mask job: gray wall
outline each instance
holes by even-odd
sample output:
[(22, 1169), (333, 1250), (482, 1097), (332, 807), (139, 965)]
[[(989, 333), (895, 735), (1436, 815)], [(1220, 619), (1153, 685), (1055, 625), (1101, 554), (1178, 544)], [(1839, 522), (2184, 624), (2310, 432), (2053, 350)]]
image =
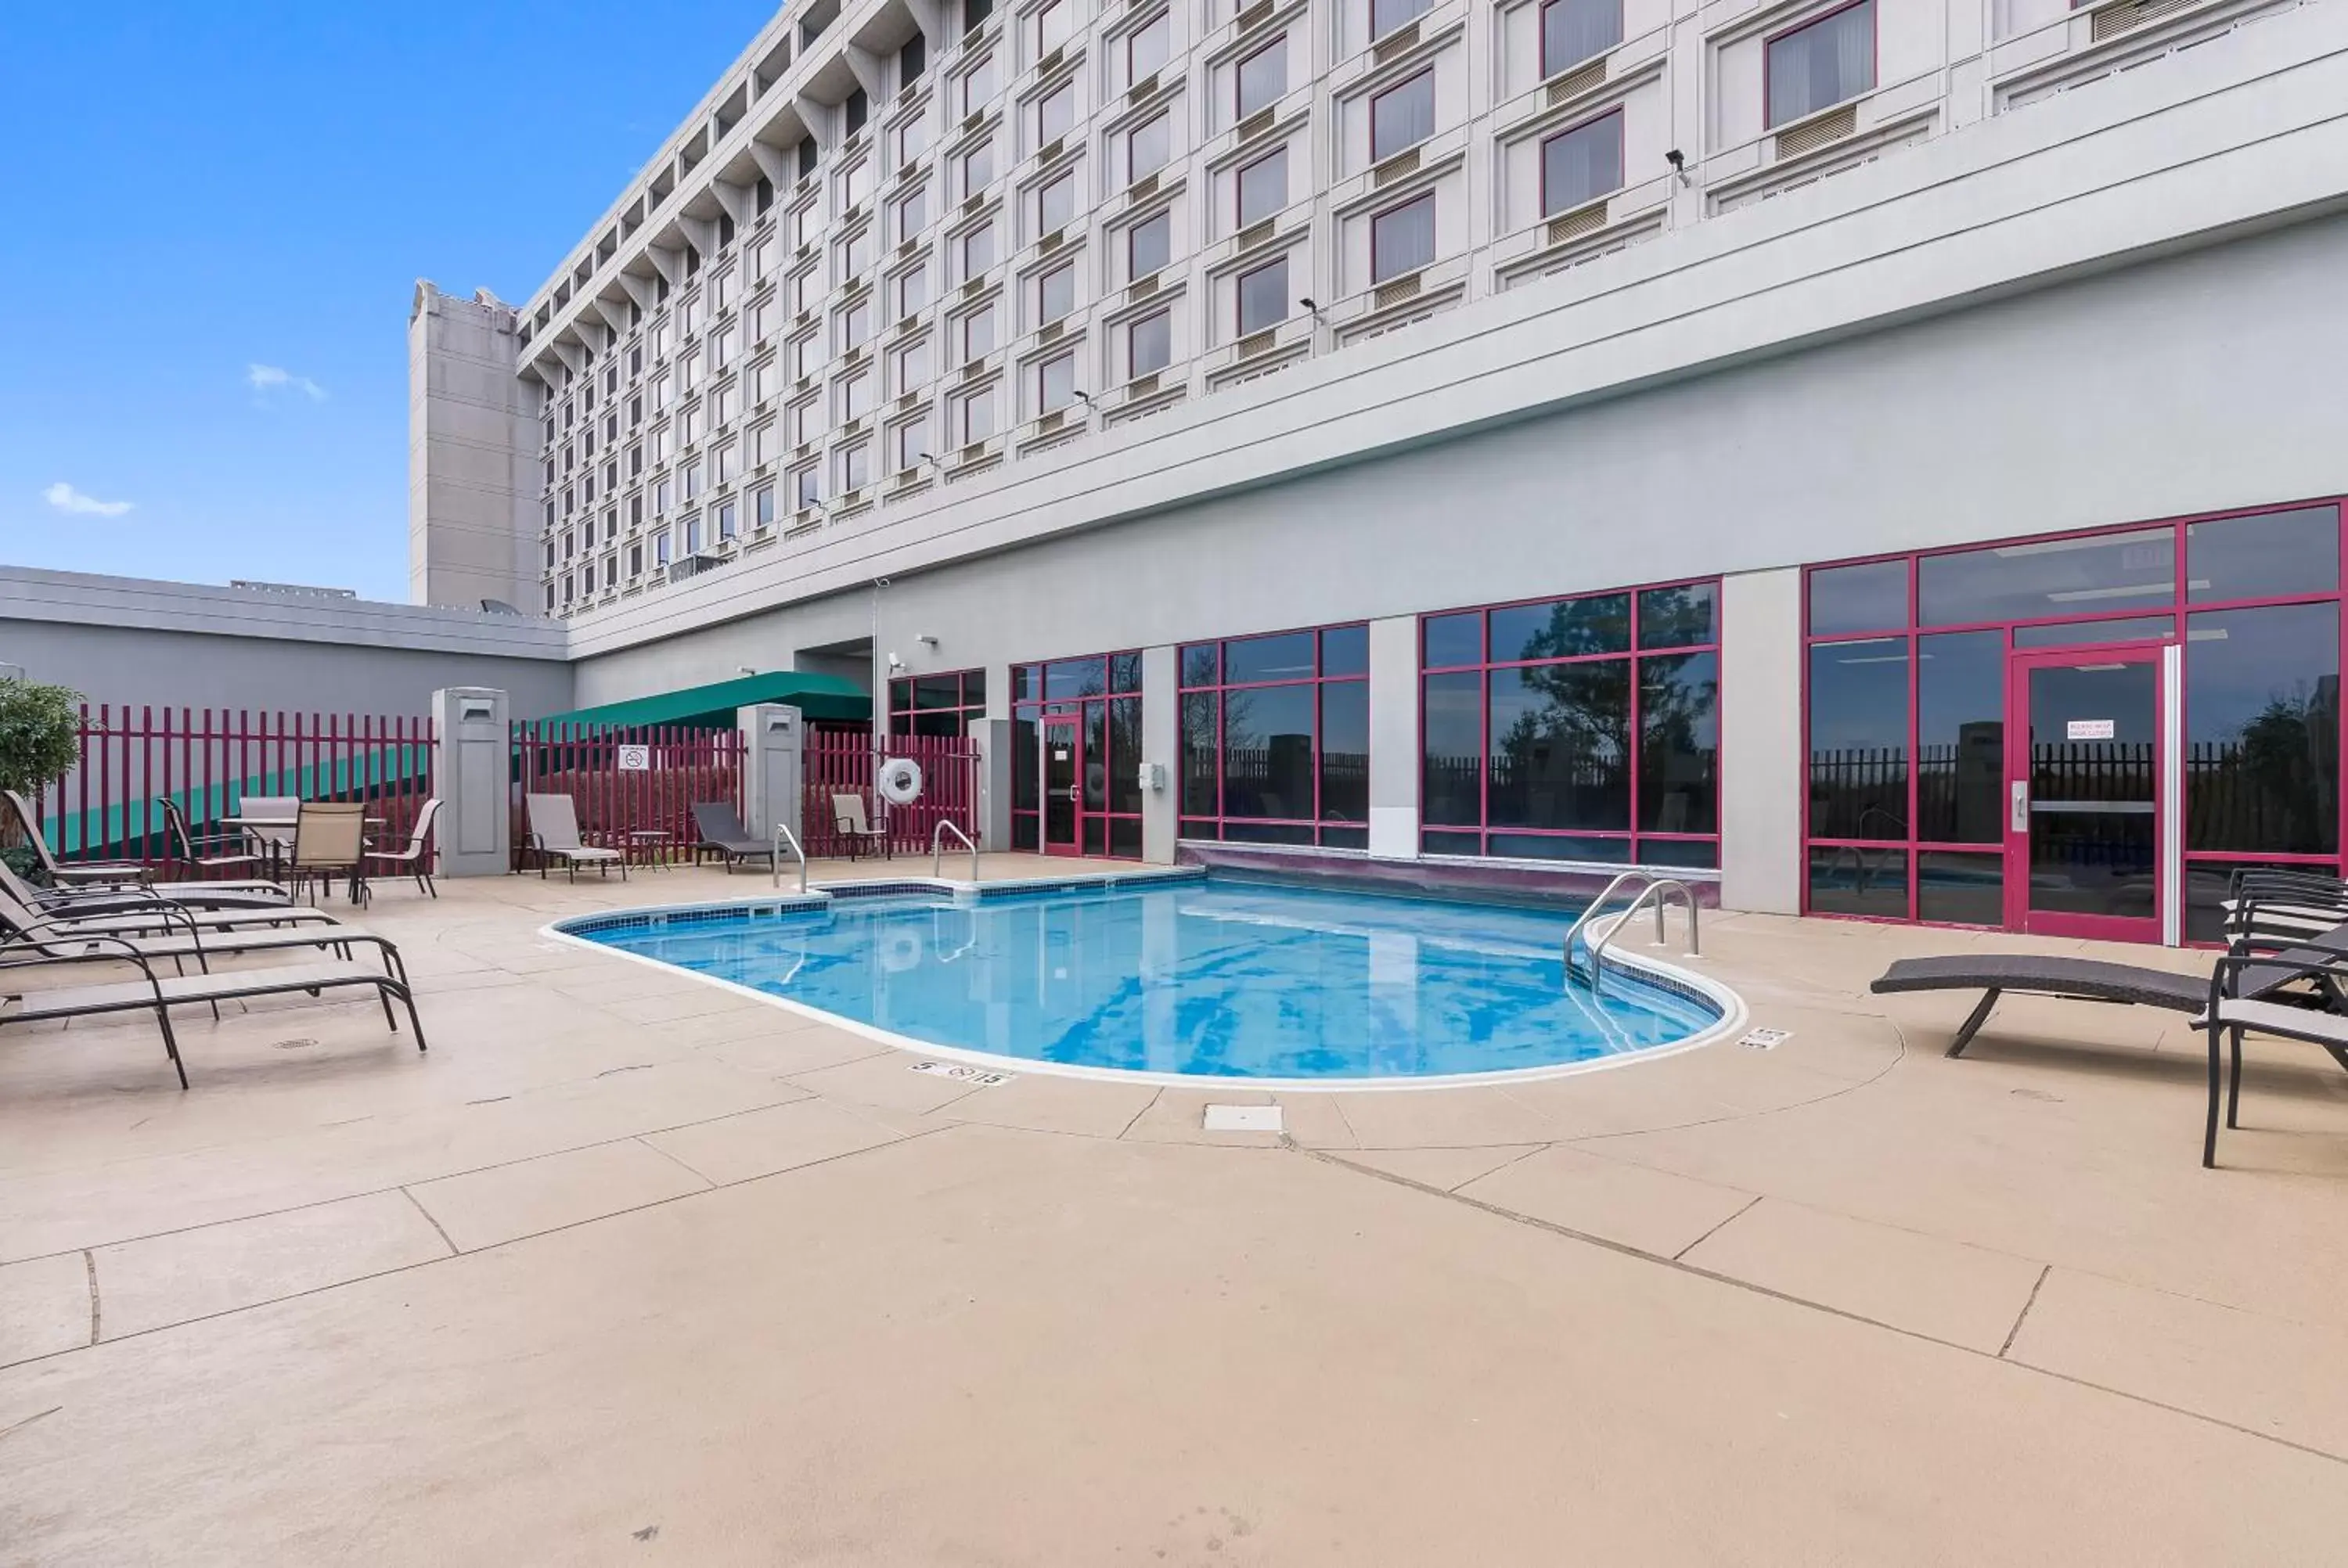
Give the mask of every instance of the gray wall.
[(498, 657), (465, 652), (345, 645), (140, 628), (0, 619), (0, 662), (22, 665), (32, 679), (71, 686), (94, 702), (314, 712), (424, 715), (435, 689), (459, 686), (495, 687), (511, 692), (513, 716), (525, 719), (571, 708), (571, 668), (560, 660)]

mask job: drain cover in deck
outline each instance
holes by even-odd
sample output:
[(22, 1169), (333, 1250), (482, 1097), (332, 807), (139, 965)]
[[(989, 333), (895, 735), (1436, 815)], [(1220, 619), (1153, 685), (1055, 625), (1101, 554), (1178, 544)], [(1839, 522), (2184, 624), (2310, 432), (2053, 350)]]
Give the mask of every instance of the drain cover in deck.
[(1282, 1132), (1282, 1108), (1278, 1105), (1237, 1105), (1208, 1104), (1204, 1112), (1204, 1129), (1208, 1131), (1240, 1132)]

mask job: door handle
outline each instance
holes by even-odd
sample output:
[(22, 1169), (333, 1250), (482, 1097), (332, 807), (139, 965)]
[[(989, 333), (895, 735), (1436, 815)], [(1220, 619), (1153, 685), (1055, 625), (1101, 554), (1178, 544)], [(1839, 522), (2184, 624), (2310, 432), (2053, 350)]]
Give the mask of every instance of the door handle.
[(2029, 786), (2026, 781), (2016, 780), (2011, 782), (2011, 831), (2017, 834), (2027, 833), (2029, 825)]

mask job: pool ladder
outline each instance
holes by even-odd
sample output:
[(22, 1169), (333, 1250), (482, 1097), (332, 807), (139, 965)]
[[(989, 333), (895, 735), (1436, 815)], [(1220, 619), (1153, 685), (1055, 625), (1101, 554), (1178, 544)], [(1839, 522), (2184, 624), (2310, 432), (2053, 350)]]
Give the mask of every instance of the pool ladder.
[[(1653, 904), (1657, 947), (1666, 943), (1665, 907), (1675, 894), (1686, 910), (1687, 954), (1700, 957), (1699, 907), (1687, 884), (1676, 878), (1657, 878), (1633, 869), (1618, 874), (1574, 922), (1563, 942), (1563, 960), (1568, 980), (1579, 979), (1595, 994), (1600, 991), (1603, 952), (1612, 940), (1630, 925), (1643, 906)], [(1592, 920), (1602, 913), (1607, 900), (1632, 881), (1644, 883), (1619, 919), (1593, 942), (1587, 944), (1587, 973), (1576, 968), (1574, 944)]]
[(787, 844), (798, 861), (799, 875), (799, 890), (803, 895), (808, 891), (808, 858), (798, 836), (785, 822), (778, 821), (775, 826), (773, 851), (770, 860), (771, 885), (779, 890), (781, 855)]

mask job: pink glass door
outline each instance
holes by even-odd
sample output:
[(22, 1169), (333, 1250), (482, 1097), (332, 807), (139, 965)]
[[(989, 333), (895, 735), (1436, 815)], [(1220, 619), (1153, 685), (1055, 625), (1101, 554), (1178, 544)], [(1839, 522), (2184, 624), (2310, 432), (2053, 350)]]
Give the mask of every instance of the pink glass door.
[(2008, 661), (2006, 925), (2032, 934), (2158, 942), (2165, 900), (2174, 893), (2161, 886), (2162, 671), (2158, 646), (2133, 645), (2014, 653)]
[(1045, 714), (1039, 726), (1041, 751), (1041, 844), (1045, 854), (1074, 856), (1082, 854), (1082, 794), (1083, 764), (1080, 727), (1076, 714)]

